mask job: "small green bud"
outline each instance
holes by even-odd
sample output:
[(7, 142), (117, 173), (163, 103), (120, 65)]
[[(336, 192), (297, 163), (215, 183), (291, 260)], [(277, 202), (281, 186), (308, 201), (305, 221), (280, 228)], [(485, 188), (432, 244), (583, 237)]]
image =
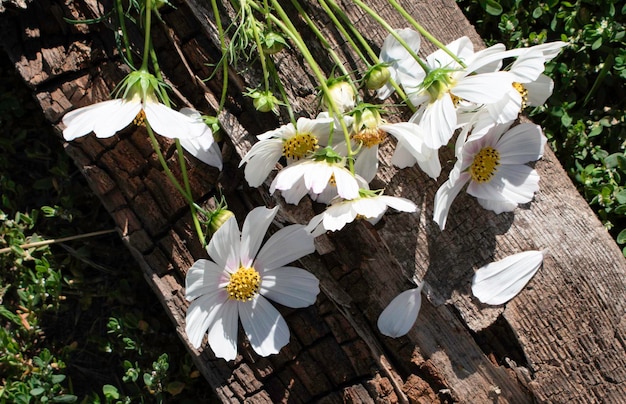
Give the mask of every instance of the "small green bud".
[(234, 217), (234, 213), (224, 207), (219, 207), (214, 211), (213, 211), (207, 223), (206, 222), (209, 234), (211, 236), (215, 234), (219, 228), (231, 218)]
[(272, 31), (268, 31), (270, 32), (265, 33), (263, 38), (264, 44), (264, 49), (266, 53), (271, 54), (275, 54), (279, 52), (287, 46), (285, 38), (281, 35)]
[(253, 104), (256, 110), (263, 112), (268, 112), (272, 111), (277, 114), (278, 112), (278, 106), (281, 102), (269, 91), (255, 91), (249, 94), (253, 99)]
[(217, 117), (204, 115), (202, 117), (203, 121), (211, 130), (213, 134), (215, 141), (221, 141), (222, 139), (220, 133), (219, 135), (220, 126), (219, 121)]
[(389, 81), (391, 74), (387, 66), (381, 65), (377, 65), (370, 69), (366, 75), (366, 87), (370, 90), (377, 90), (384, 86)]

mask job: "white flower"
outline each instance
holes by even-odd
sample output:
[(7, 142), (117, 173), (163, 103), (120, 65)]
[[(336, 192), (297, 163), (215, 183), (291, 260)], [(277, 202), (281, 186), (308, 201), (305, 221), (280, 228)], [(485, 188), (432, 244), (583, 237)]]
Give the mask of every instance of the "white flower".
[(507, 70), (513, 77), (513, 84), (505, 96), (500, 101), (485, 105), (494, 123), (507, 123), (516, 119), (521, 111), (528, 106), (538, 106), (543, 104), (552, 93), (554, 85), (552, 80), (543, 73), (545, 69), (545, 63), (555, 57), (565, 44), (564, 42), (555, 42), (526, 48), (514, 49), (505, 53), (510, 56), (516, 56), (515, 60)]
[(377, 323), (380, 332), (384, 335), (395, 338), (402, 336), (408, 333), (416, 321), (421, 305), (421, 293), (423, 282), (416, 288), (407, 290), (401, 293), (392, 300), (379, 316)]
[(324, 212), (313, 217), (308, 224), (307, 229), (311, 230), (313, 235), (317, 236), (327, 231), (337, 231), (341, 229), (348, 223), (352, 222), (357, 218), (361, 218), (375, 225), (387, 210), (390, 207), (403, 212), (414, 212), (418, 209), (413, 202), (405, 198), (384, 195), (380, 192), (375, 192), (362, 189), (358, 198), (347, 200), (336, 200), (329, 205)]
[(508, 130), (508, 125), (497, 125), (483, 135), (470, 136), (461, 149), (459, 159), (450, 173), (449, 178), (438, 190), (435, 196), (433, 217), (443, 231), (451, 204), (465, 184), (469, 183), (467, 193), (475, 196), (483, 207), (498, 213), (514, 210), (518, 204), (530, 202), (538, 188), (539, 174), (525, 163), (541, 159), (546, 139), (539, 126), (524, 122)]
[(475, 53), (468, 37), (462, 37), (447, 45), (448, 49), (467, 65), (462, 65), (441, 49), (428, 56), (425, 62), (429, 69), (428, 74), (421, 68), (407, 72), (399, 70), (399, 80), (413, 105), (418, 108), (409, 121), (418, 123), (429, 136), (424, 139), (428, 147), (435, 149), (447, 144), (457, 126), (457, 107), (461, 105), (479, 106), (499, 101), (511, 87), (514, 78), (506, 72), (493, 70), (498, 68), (504, 55), (501, 44)]
[(290, 165), (280, 171), (273, 180), (270, 187), (270, 193), (273, 194), (277, 189), (281, 191), (283, 196), (288, 203), (297, 204), (306, 193), (321, 194), (329, 187), (336, 187), (337, 194), (344, 199), (353, 199), (359, 196), (359, 183), (357, 179), (345, 166), (345, 159), (336, 154), (332, 149), (326, 148), (315, 159), (306, 159)]
[(398, 82), (400, 78), (398, 72), (401, 71), (406, 72), (421, 69), (414, 57), (419, 51), (421, 40), (420, 34), (411, 29), (399, 29), (394, 32), (407, 44), (408, 49), (396, 39), (393, 35), (389, 34), (385, 39), (381, 48), (379, 57), (380, 61), (386, 63), (388, 67), (390, 75), (390, 80), (382, 87), (377, 90), (377, 97), (384, 100), (390, 96), (395, 91), (391, 81)]
[(340, 230), (347, 224), (352, 222), (357, 218), (362, 218), (373, 224), (377, 224), (389, 207), (391, 207), (401, 212), (414, 212), (418, 209), (414, 203), (407, 199), (394, 196), (382, 195), (382, 193), (361, 189), (358, 198), (346, 200), (344, 199), (337, 199), (328, 206), (325, 211), (314, 217), (309, 221), (307, 228), (312, 231), (314, 236), (318, 236), (327, 231), (335, 231)]
[[(214, 140), (213, 133), (210, 127), (205, 124), (205, 131), (198, 137), (180, 139), (181, 146), (191, 154), (206, 164), (215, 167), (221, 170), (223, 166), (221, 151), (218, 145)], [(180, 112), (185, 115), (198, 120), (202, 121), (202, 118), (199, 112), (190, 108), (182, 108)]]
[(156, 133), (169, 138), (191, 138), (201, 136), (207, 128), (204, 123), (174, 110), (159, 102), (157, 96), (162, 90), (156, 78), (146, 71), (136, 71), (129, 74), (120, 85), (123, 91), (123, 98), (110, 100), (74, 110), (64, 115), (63, 122), (66, 127), (63, 131), (64, 140), (70, 141), (93, 132), (100, 138), (111, 137), (134, 121), (140, 124), (145, 120)]
[(499, 305), (507, 302), (517, 295), (526, 285), (539, 269), (543, 261), (543, 251), (527, 251), (509, 256), (499, 261), (488, 264), (477, 270), (472, 281), (472, 293), (483, 303), (491, 305)]
[(420, 126), (410, 122), (388, 123), (383, 120), (377, 107), (365, 104), (358, 106), (354, 113), (353, 131), (351, 138), (359, 152), (356, 156), (354, 166), (356, 173), (360, 175), (369, 183), (375, 177), (378, 167), (378, 153), (379, 145), (386, 140), (388, 133), (397, 139), (398, 144), (391, 161), (395, 165), (401, 168), (412, 166), (416, 163), (432, 178), (438, 178), (441, 168), (436, 150), (429, 148), (424, 141), (426, 135)]
[(297, 120), (296, 125), (290, 123), (258, 136), (259, 142), (255, 143), (241, 161), (239, 166), (247, 164), (244, 170), (245, 178), (250, 186), (259, 187), (275, 167), (280, 158), (284, 156), (289, 164), (309, 156), (314, 153), (318, 146), (326, 146), (329, 136), (335, 125), (335, 120), (326, 114), (320, 114), (316, 119), (310, 119), (302, 117)]
[(196, 348), (200, 347), (205, 333), (208, 329), (208, 343), (216, 356), (229, 360), (235, 359), (237, 351), (238, 318), (254, 351), (263, 356), (278, 353), (281, 348), (289, 342), (289, 330), (285, 321), (278, 311), (267, 299), (292, 308), (306, 307), (314, 303), (319, 292), (319, 282), (313, 275), (302, 269), (285, 265), (315, 251), (313, 238), (302, 225), (290, 225), (273, 234), (261, 248), (264, 236), (279, 208), (270, 209), (259, 207), (249, 212), (240, 234), (235, 218), (227, 220), (212, 237), (207, 249), (211, 260), (200, 259), (187, 271), (185, 296), (191, 302), (187, 311), (185, 329), (190, 342)]

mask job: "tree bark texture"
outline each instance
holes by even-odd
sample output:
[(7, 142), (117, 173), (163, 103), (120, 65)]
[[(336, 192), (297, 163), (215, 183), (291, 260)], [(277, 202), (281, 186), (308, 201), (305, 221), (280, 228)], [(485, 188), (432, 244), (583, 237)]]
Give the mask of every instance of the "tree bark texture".
[[(375, 228), (361, 220), (340, 231), (316, 239), (317, 252), (299, 262), (320, 279), (321, 292), (315, 305), (305, 309), (279, 308), (290, 326), (291, 341), (279, 354), (264, 358), (256, 355), (241, 336), (238, 359), (230, 362), (215, 358), (208, 346), (197, 351), (189, 345), (184, 332), (185, 311), (184, 276), (194, 260), (208, 257), (194, 233), (187, 204), (165, 177), (144, 129), (132, 127), (107, 140), (88, 135), (64, 146), (117, 224), (120, 233), (192, 354), (196, 364), (223, 402), (455, 402), (470, 403), (503, 402), (613, 403), (626, 401), (626, 262), (616, 244), (578, 193), (550, 149), (535, 166), (541, 176), (540, 191), (532, 203), (498, 216), (481, 208), (475, 200), (462, 192), (452, 207), (445, 232), (431, 220), (434, 194), (450, 168), (453, 154), (443, 151), (444, 174), (435, 182), (416, 168), (398, 170), (390, 164), (391, 145), (382, 148), (383, 161), (374, 185), (385, 188), (387, 194), (408, 197), (420, 207), (416, 214), (388, 214)], [(3, 46), (61, 138), (61, 117), (69, 110), (108, 99), (113, 88), (128, 72), (117, 49), (109, 18), (97, 24), (70, 24), (63, 19), (95, 19), (112, 10), (112, 2), (39, 0), (5, 3), (0, 19)], [(230, 71), (228, 100), (219, 117), (225, 139), (221, 143), (225, 166), (221, 172), (190, 157), (186, 158), (196, 202), (211, 207), (219, 188), (241, 223), (247, 212), (257, 206), (282, 206), (274, 229), (293, 223), (306, 223), (320, 208), (304, 200), (298, 207), (285, 204), (279, 194), (268, 195), (268, 182), (258, 189), (249, 189), (237, 164), (260, 134), (285, 122), (284, 117), (258, 113), (242, 93), (260, 82), (260, 68), (253, 63)], [(153, 26), (154, 43), (165, 78), (172, 84), (175, 107), (191, 106), (207, 114), (215, 114), (221, 89), (221, 74), (209, 79), (222, 53), (210, 1), (177, 0)], [(548, 251), (543, 266), (522, 293), (505, 305), (493, 307), (480, 304), (470, 293), (472, 273), (482, 265), (531, 248)], [(404, 1), (403, 6), (444, 44), (467, 34), (478, 48), (484, 44), (452, 0)], [(411, 287), (413, 277), (426, 280), (422, 308), (415, 326), (406, 336), (394, 340), (378, 333), (377, 316), (397, 294)], [(316, 111), (316, 80), (302, 59), (290, 49), (275, 55), (276, 65), (298, 116), (313, 116)], [(344, 56), (348, 70), (361, 67), (315, 1), (304, 6), (338, 52)], [(381, 44), (387, 33), (348, 0), (343, 7), (375, 47)], [(288, 8), (319, 63), (327, 68), (333, 64), (293, 10)], [(397, 29), (408, 26), (385, 0), (367, 2)], [(159, 136), (159, 142), (175, 175), (181, 175), (173, 142)], [(219, 13), (233, 17), (233, 11), (225, 1)], [(436, 49), (423, 40), (422, 56)], [(135, 33), (135, 50), (141, 52), (141, 36)]]

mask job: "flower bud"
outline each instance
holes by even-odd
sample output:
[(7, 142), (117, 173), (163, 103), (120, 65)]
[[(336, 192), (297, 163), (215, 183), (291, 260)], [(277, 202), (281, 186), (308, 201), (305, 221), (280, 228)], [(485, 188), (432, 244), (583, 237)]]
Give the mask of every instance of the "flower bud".
[(231, 218), (234, 217), (234, 213), (224, 207), (219, 207), (214, 211), (212, 212), (209, 219), (207, 223), (206, 223), (209, 235), (215, 234), (219, 228)]
[(283, 36), (273, 31), (268, 31), (270, 32), (265, 33), (263, 38), (264, 44), (264, 49), (266, 53), (270, 54), (274, 54), (280, 52), (287, 44)]
[[(331, 82), (328, 86), (329, 92), (328, 96), (333, 100), (335, 105), (339, 110), (338, 112), (343, 113), (350, 110), (354, 108), (355, 104), (355, 94), (352, 86), (346, 81), (340, 80)], [(325, 99), (325, 105), (328, 110), (328, 100)]]
[(370, 69), (366, 75), (366, 87), (370, 90), (377, 90), (384, 86), (389, 81), (391, 74), (389, 70), (386, 66), (382, 65), (378, 65)]
[(253, 99), (253, 104), (256, 110), (263, 112), (268, 112), (272, 111), (277, 114), (278, 112), (278, 106), (281, 102), (269, 91), (254, 91), (249, 94)]

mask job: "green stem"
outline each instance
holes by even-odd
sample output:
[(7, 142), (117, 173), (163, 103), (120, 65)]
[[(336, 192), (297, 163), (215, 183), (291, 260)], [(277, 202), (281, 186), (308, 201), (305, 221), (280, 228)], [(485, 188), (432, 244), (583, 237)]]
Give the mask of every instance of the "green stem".
[(124, 43), (125, 51), (125, 55), (127, 64), (132, 68), (134, 68), (131, 49), (126, 26), (125, 21), (125, 16), (123, 8), (122, 1), (120, 0), (116, 0), (116, 10), (118, 17), (120, 28), (122, 32), (122, 38)]
[(331, 9), (325, 0), (319, 0), (319, 2), (322, 7), (335, 26), (340, 32), (344, 37), (344, 38), (350, 45), (359, 58), (368, 66), (369, 68), (371, 64), (354, 41), (351, 36), (340, 21), (337, 18), (335, 14)]
[(391, 5), (423, 36), (428, 40), (446, 53), (461, 66), (464, 68), (467, 67), (463, 61), (456, 55), (447, 48), (445, 44), (442, 43), (431, 34), (408, 13), (396, 0), (388, 0)]
[(369, 15), (374, 19), (390, 34), (404, 47), (409, 54), (422, 68), (427, 75), (430, 71), (430, 67), (424, 62), (422, 60), (399, 35), (383, 18), (378, 15), (378, 13), (365, 4), (360, 0), (354, 0), (355, 3)]
[(151, 46), (150, 45), (151, 40), (150, 36), (151, 28), (151, 18), (152, 0), (145, 0), (145, 9), (146, 15), (145, 19), (144, 36), (144, 51), (142, 63), (140, 70), (144, 71), (148, 71), (148, 63)]
[[(169, 168), (161, 151), (157, 140), (148, 122), (146, 121), (145, 125), (154, 150), (165, 173), (168, 178), (177, 190), (185, 199), (189, 204), (192, 214), (192, 219), (198, 235), (203, 246), (205, 245), (205, 237), (200, 225), (197, 215), (197, 210), (203, 210), (196, 205), (189, 191), (182, 188), (180, 184)], [(182, 160), (182, 150), (179, 149), (179, 160)], [(186, 170), (183, 170), (183, 177), (186, 178)], [(179, 146), (179, 142), (177, 139), (177, 149)], [(188, 181), (186, 185), (188, 186)]]
[[(19, 248), (25, 249), (28, 248), (39, 247), (48, 245), (58, 243), (91, 237), (98, 236), (111, 233), (116, 232), (116, 229), (108, 229), (84, 234), (71, 236), (55, 239), (44, 240), (36, 242), (28, 243), (20, 245)], [(13, 247), (7, 247), (0, 249), (0, 254), (6, 253), (11, 251)]]
[[(360, 44), (374, 62), (378, 64), (380, 61), (378, 56), (371, 47), (366, 39), (363, 37), (358, 29), (356, 29), (350, 20), (340, 7), (332, 0), (328, 0), (334, 10), (339, 13), (344, 21), (348, 26), (355, 37), (356, 37)], [(409, 108), (410, 108), (414, 113), (416, 109), (402, 89), (394, 80), (390, 79), (390, 82), (396, 92), (401, 99), (405, 100)]]
[(217, 0), (212, 0), (211, 2), (219, 37), (222, 56), (221, 63), (223, 72), (222, 89), (221, 95), (219, 103), (219, 110), (221, 111), (224, 107), (226, 101), (228, 84), (228, 65), (227, 58), (223, 55), (226, 55), (227, 51), (225, 40), (225, 35), (217, 3)]
[[(344, 64), (337, 54), (332, 48), (329, 43), (324, 36), (317, 26), (305, 12), (297, 0), (292, 0), (292, 3), (299, 13), (316, 36), (324, 48), (328, 51), (336, 66), (338, 66), (344, 76), (350, 78), (349, 72), (345, 69)], [(350, 84), (355, 94), (358, 94), (358, 90), (351, 80), (349, 80), (349, 84)], [(363, 57), (361, 54), (360, 56), (362, 59)]]
[(282, 100), (284, 105), (287, 109), (288, 114), (291, 122), (296, 122), (295, 115), (291, 103), (290, 103), (286, 92), (281, 80), (279, 78), (277, 70), (272, 60), (273, 59), (268, 59), (269, 65), (272, 76), (277, 78), (275, 82), (281, 95)]
[[(272, 0), (272, 4), (281, 19), (275, 22), (280, 26), (283, 31), (289, 36), (300, 51), (315, 75), (320, 85), (322, 92), (328, 103), (329, 111), (330, 116), (334, 116), (341, 117), (339, 111), (333, 99), (329, 96), (330, 92), (327, 83), (327, 79), (314, 58), (305, 44), (296, 28), (292, 24), (290, 19), (282, 8), (277, 0)], [(343, 131), (347, 149), (348, 161), (350, 172), (354, 174), (354, 164), (353, 160), (354, 154), (352, 148), (348, 129), (343, 119), (338, 119)], [(329, 144), (331, 144), (332, 134), (329, 140)]]
[(268, 91), (270, 90), (269, 81), (269, 72), (267, 68), (266, 62), (266, 58), (265, 54), (259, 33), (258, 27), (256, 23), (256, 18), (250, 12), (247, 17), (253, 19), (252, 29), (254, 38), (257, 48), (262, 70), (264, 86), (265, 90)]
[[(183, 181), (187, 195), (189, 195), (190, 199), (193, 200), (192, 195), (191, 188), (188, 176), (184, 155), (182, 146), (179, 139), (175, 139), (176, 146), (177, 148), (178, 158), (181, 170)], [(201, 227), (198, 217), (196, 206), (195, 202), (189, 204), (190, 209), (194, 226), (201, 242), (202, 246), (206, 246), (206, 239)]]

